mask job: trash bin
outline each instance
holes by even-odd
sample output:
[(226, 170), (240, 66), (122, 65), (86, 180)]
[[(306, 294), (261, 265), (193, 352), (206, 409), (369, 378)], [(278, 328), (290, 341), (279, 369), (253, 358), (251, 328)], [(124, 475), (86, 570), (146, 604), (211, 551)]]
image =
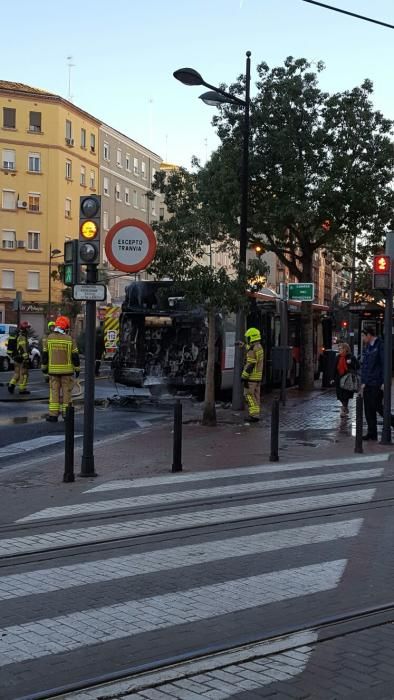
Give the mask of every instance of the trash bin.
[(333, 350), (324, 350), (322, 356), (321, 360), (322, 374), (322, 388), (326, 388), (331, 386), (331, 381), (333, 381), (335, 373), (335, 369), (337, 357), (337, 353)]

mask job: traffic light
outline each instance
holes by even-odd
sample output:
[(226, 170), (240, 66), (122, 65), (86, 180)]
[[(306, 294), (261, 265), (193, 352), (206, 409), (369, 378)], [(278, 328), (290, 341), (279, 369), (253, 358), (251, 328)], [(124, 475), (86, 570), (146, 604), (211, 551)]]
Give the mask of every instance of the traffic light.
[(261, 256), (265, 251), (265, 249), (262, 243), (258, 241), (254, 243), (253, 243), (251, 247), (255, 252), (257, 257), (261, 257)]
[(347, 320), (342, 320), (341, 323), (341, 328), (345, 330), (348, 328), (348, 324), (349, 325)]
[(78, 253), (78, 261), (80, 265), (98, 265), (100, 261), (100, 242), (101, 220), (101, 195), (80, 196), (79, 232)]
[(373, 281), (372, 285), (373, 289), (391, 289), (392, 284), (391, 277), (391, 257), (388, 255), (375, 255), (373, 259)]
[(331, 228), (331, 221), (328, 219), (327, 219), (322, 222), (321, 227), (325, 232), (328, 232)]
[(77, 239), (64, 242), (64, 263), (62, 266), (62, 273), (61, 271), (62, 280), (65, 286), (71, 286), (80, 282), (80, 266), (78, 262), (78, 255), (79, 241)]

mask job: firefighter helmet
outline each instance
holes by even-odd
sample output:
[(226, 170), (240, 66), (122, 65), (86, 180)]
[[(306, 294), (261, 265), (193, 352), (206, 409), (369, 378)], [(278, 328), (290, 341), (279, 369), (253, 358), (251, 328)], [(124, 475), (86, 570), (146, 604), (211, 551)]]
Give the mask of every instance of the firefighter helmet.
[(70, 327), (70, 322), (68, 318), (64, 316), (59, 316), (56, 320), (55, 322), (55, 326), (65, 331), (69, 329)]
[(20, 330), (25, 331), (26, 331), (32, 327), (28, 321), (22, 321), (19, 326)]
[(261, 340), (261, 336), (260, 331), (256, 328), (253, 327), (246, 330), (245, 337), (248, 343), (253, 343)]
[(47, 325), (48, 330), (52, 330), (56, 325), (54, 321), (49, 321)]

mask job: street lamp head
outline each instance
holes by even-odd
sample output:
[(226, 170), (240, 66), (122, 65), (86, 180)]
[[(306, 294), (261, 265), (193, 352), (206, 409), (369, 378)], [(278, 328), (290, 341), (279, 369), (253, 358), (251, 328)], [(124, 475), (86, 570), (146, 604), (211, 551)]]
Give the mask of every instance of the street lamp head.
[(61, 250), (56, 248), (51, 250), (51, 257), (55, 257), (53, 256), (57, 255), (61, 254)]
[(182, 68), (174, 71), (173, 76), (178, 80), (184, 84), (190, 86), (199, 85), (203, 85), (204, 81), (201, 75), (195, 70), (191, 68)]
[(208, 91), (199, 96), (199, 97), (205, 104), (209, 106), (218, 107), (223, 104), (228, 103), (233, 103), (233, 100), (227, 98), (215, 91)]

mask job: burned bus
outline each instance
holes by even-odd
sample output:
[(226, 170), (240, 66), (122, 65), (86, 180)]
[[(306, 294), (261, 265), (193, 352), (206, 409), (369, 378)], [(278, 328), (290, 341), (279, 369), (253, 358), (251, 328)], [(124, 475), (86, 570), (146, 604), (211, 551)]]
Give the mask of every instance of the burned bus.
[[(174, 391), (182, 389), (202, 395), (205, 383), (207, 360), (208, 331), (207, 314), (202, 306), (192, 305), (172, 281), (145, 281), (134, 283), (127, 287), (119, 322), (119, 342), (112, 365), (115, 382), (131, 387), (145, 387), (158, 394), (161, 390)], [(280, 374), (273, 363), (273, 349), (280, 344), (280, 325), (279, 296), (269, 288), (258, 292), (248, 294), (247, 323), (260, 329), (265, 352), (263, 382), (268, 388), (280, 383)], [(215, 386), (217, 391), (232, 388), (234, 366), (235, 314), (223, 313), (218, 309), (216, 317), (215, 358)], [(301, 357), (301, 305), (296, 302), (288, 302), (288, 337), (291, 348), (291, 361), (288, 373), (288, 384), (297, 384)], [(328, 308), (313, 304), (314, 332), (314, 361), (316, 370), (324, 344), (322, 319), (327, 315)]]

